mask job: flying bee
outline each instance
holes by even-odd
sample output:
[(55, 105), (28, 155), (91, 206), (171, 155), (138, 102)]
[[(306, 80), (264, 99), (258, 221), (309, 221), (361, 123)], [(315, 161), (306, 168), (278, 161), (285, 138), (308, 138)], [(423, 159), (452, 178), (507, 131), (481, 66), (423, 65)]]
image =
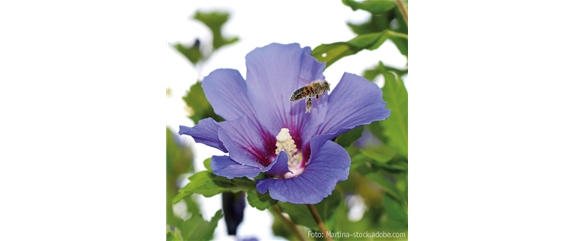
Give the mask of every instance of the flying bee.
[(305, 98), (306, 108), (306, 113), (311, 112), (312, 104), (312, 98), (316, 98), (319, 104), (319, 98), (322, 93), (324, 98), (327, 91), (330, 91), (330, 84), (325, 80), (319, 80), (312, 82), (308, 85), (299, 88), (293, 92), (290, 98), (290, 101), (297, 101)]

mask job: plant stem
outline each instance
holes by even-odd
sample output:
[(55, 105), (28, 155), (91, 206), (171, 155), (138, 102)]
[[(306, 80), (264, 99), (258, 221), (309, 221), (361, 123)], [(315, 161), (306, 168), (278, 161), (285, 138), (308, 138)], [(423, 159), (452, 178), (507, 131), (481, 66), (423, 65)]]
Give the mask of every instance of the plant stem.
[(272, 209), (280, 218), (291, 230), (301, 241), (307, 241), (307, 240), (300, 231), (294, 223), (286, 218), (287, 217), (283, 216), (281, 211), (278, 206), (279, 205), (274, 205)]
[(323, 234), (323, 237), (328, 241), (333, 241), (333, 240), (330, 236), (326, 235), (328, 234), (328, 232), (319, 214), (313, 204), (307, 204), (307, 205), (313, 216), (319, 228)]
[(406, 8), (402, 2), (402, 0), (396, 0), (398, 6), (405, 20), (405, 22), (407, 25), (408, 27), (408, 13)]
[(389, 30), (387, 30), (388, 35), (398, 37), (403, 38), (408, 40), (408, 35), (406, 34), (396, 32)]

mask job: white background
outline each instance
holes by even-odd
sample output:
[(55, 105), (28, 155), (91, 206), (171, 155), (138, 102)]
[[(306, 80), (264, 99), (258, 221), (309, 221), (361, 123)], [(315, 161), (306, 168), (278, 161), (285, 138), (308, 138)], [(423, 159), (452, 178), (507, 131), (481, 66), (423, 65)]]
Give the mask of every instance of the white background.
[[(574, 75), (507, 74), (487, 75), (437, 75), (409, 74), (405, 82), (409, 92), (409, 238), (413, 240), (565, 240), (572, 239), (573, 216), (574, 154), (574, 114)], [(166, 98), (166, 125), (176, 132), (179, 125), (192, 126), (181, 98), (194, 82), (218, 68), (235, 68), (245, 77), (245, 54), (254, 49), (275, 42), (286, 43), (297, 42), (304, 46), (316, 47), (320, 44), (348, 40), (356, 36), (346, 27), (345, 21), (362, 22), (368, 18), (368, 14), (361, 11), (354, 12), (339, 1), (296, 1), (267, 3), (262, 1), (167, 1), (166, 7), (166, 87), (171, 88), (171, 96)], [(231, 12), (231, 17), (223, 29), (224, 36), (240, 36), (240, 41), (215, 53), (199, 73), (185, 58), (170, 46), (178, 42), (190, 45), (197, 37), (208, 44), (209, 29), (190, 17), (197, 9), (206, 10), (222, 9)], [(344, 71), (361, 74), (364, 69), (374, 65), (380, 60), (389, 65), (403, 68), (407, 61), (389, 41), (379, 48), (341, 59), (325, 71), (326, 78), (336, 84)], [(227, 236), (223, 218), (219, 222), (214, 237), (218, 240), (232, 240), (255, 237), (261, 240), (284, 240), (271, 234), (271, 214), (246, 206), (244, 222), (239, 227), (238, 237)], [(191, 137), (182, 137), (194, 150), (196, 171), (204, 170), (202, 162), (206, 157), (223, 154), (211, 148), (195, 144)], [(221, 207), (221, 196), (209, 198), (199, 197), (203, 216), (208, 219)]]
[(574, 240), (572, 229), (574, 225), (574, 174), (574, 116), (573, 112), (574, 98), (574, 75), (526, 74), (423, 75), (411, 74), (409, 79), (409, 239), (416, 240)]

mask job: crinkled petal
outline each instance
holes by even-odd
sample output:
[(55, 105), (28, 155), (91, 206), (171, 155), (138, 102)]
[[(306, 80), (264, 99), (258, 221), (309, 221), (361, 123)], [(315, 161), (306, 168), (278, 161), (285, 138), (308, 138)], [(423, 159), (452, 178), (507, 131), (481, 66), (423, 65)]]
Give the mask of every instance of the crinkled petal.
[(268, 190), (271, 197), (283, 202), (288, 202), (296, 204), (316, 204), (331, 194), (335, 187), (337, 182), (347, 180), (351, 163), (350, 157), (343, 147), (331, 141), (326, 141), (316, 154), (310, 158), (313, 159), (301, 174), (292, 178), (284, 179), (261, 179), (256, 181), (256, 185), (259, 192), (263, 194)]
[(211, 118), (207, 118), (202, 120), (201, 120), (193, 127), (180, 126), (179, 135), (185, 134), (193, 137), (196, 143), (201, 143), (218, 149), (224, 152), (228, 151), (218, 137), (218, 132), (220, 128), (217, 122)]
[(230, 179), (237, 177), (244, 177), (244, 176), (252, 178), (256, 176), (264, 169), (250, 166), (243, 165), (234, 161), (228, 156), (213, 156), (210, 166), (214, 174), (221, 176), (226, 177)]
[(214, 109), (215, 113), (228, 121), (237, 119), (245, 115), (254, 122), (257, 123), (254, 110), (247, 96), (247, 89), (245, 80), (237, 70), (233, 69), (218, 69), (213, 71), (202, 80), (202, 87), (207, 99)]
[(243, 116), (232, 121), (225, 121), (218, 124), (221, 126), (218, 137), (230, 153), (230, 157), (235, 161), (244, 165), (262, 168), (272, 163), (270, 154), (275, 154), (275, 137), (265, 132), (262, 134), (252, 121), (246, 116)]
[(213, 156), (210, 166), (214, 174), (221, 176), (226, 177), (230, 179), (237, 177), (248, 177), (252, 178), (257, 176), (260, 172), (266, 172), (270, 175), (275, 176), (281, 176), (288, 172), (292, 172), (288, 168), (288, 158), (286, 153), (282, 151), (275, 159), (271, 164), (264, 168), (254, 167), (241, 164), (235, 161), (228, 156)]
[(326, 113), (324, 120), (319, 126), (315, 128), (315, 132), (311, 141), (311, 150), (317, 150), (318, 147), (322, 146), (325, 141), (333, 138), (347, 131), (362, 125), (366, 125), (372, 122), (387, 119), (390, 114), (390, 110), (385, 108), (386, 103), (382, 98), (382, 90), (375, 84), (360, 76), (353, 74), (345, 73), (339, 83), (329, 97), (329, 108)]
[(287, 172), (289, 172), (293, 173), (293, 172), (289, 170), (289, 166), (288, 162), (289, 160), (287, 154), (283, 151), (281, 151), (277, 156), (274, 161), (273, 165), (266, 173), (271, 176), (278, 177), (284, 176)]
[[(297, 43), (285, 45), (274, 43), (263, 47), (257, 48), (246, 55), (247, 74), (246, 78), (247, 94), (261, 124), (266, 127), (269, 132), (274, 134), (279, 133), (281, 128), (288, 128), (293, 132), (298, 133), (306, 119), (323, 119), (315, 117), (320, 113), (315, 111), (305, 114), (305, 101), (290, 102), (290, 96), (296, 90), (307, 82), (300, 79), (311, 81), (324, 79), (322, 72), (326, 64), (318, 62), (315, 58), (310, 55), (311, 49), (308, 47), (302, 48)], [(292, 136), (295, 141), (300, 143), (300, 137)]]

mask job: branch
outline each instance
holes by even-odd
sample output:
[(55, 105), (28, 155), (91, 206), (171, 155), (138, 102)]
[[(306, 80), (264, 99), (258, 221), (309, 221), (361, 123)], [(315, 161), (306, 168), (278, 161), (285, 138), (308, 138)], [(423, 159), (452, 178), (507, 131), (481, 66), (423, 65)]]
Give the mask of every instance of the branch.
[(401, 0), (396, 0), (398, 6), (405, 20), (405, 22), (407, 25), (408, 27), (408, 12), (406, 8), (402, 2)]
[(387, 30), (387, 34), (391, 36), (403, 38), (408, 40), (408, 35), (406, 34), (396, 32), (389, 30)]
[(313, 204), (307, 204), (307, 205), (313, 216), (319, 228), (323, 234), (323, 237), (328, 241), (333, 241), (333, 239), (329, 236), (328, 235), (327, 236), (328, 232), (322, 220), (319, 215), (319, 214)]
[(280, 218), (298, 238), (302, 241), (307, 241), (307, 240), (293, 222), (289, 220), (284, 216), (283, 216), (281, 211), (278, 206), (279, 205), (274, 205), (272, 209), (271, 210), (275, 212)]

